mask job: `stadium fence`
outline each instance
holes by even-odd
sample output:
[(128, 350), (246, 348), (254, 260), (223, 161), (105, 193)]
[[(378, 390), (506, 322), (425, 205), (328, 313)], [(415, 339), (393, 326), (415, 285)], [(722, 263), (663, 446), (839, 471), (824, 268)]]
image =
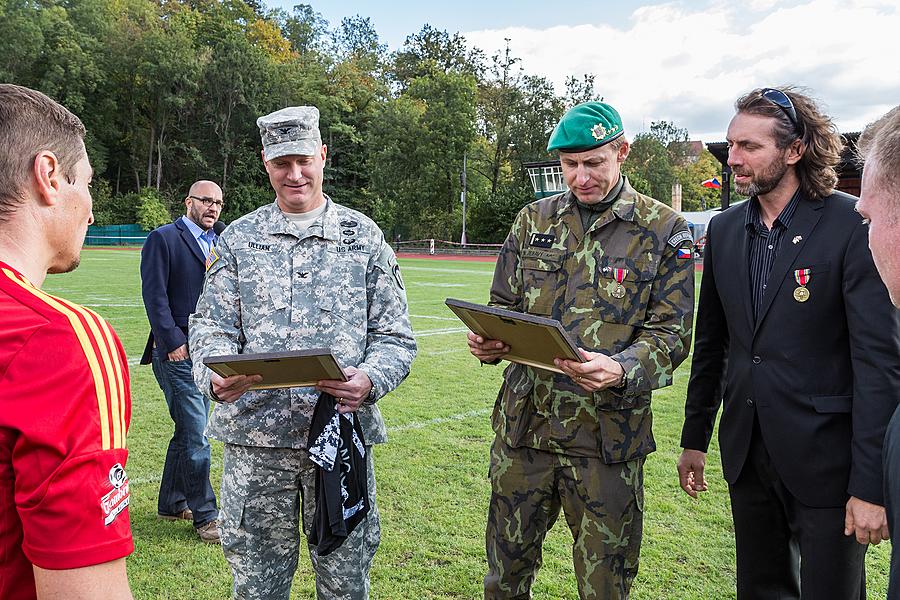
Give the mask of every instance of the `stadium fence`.
[(394, 242), (392, 246), (397, 254), (457, 255), (474, 256), (497, 256), (503, 244), (475, 244), (471, 243), (465, 244), (444, 240), (431, 238), (427, 239)]

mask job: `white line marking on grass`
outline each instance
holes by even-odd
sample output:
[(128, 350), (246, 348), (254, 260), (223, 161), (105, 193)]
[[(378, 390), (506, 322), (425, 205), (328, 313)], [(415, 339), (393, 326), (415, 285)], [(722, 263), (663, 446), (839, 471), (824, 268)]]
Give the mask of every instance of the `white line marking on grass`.
[(467, 287), (471, 284), (455, 283), (443, 283), (421, 282), (410, 282), (410, 285), (417, 287), (447, 288), (452, 288)]
[(414, 334), (416, 338), (433, 336), (437, 335), (441, 335), (459, 333), (467, 332), (469, 330), (466, 328), (445, 328), (447, 329), (428, 330)]
[(409, 316), (412, 318), (427, 319), (437, 320), (452, 321), (456, 322), (458, 319), (454, 317), (443, 317), (439, 316), (421, 315), (417, 315), (413, 314)]
[(437, 356), (449, 354), (457, 352), (467, 351), (468, 349), (467, 347), (461, 346), (462, 347), (449, 349), (433, 352), (423, 352), (421, 353), (429, 357), (433, 356)]
[(475, 270), (447, 268), (417, 267), (418, 266), (405, 266), (400, 270), (405, 271), (411, 270), (440, 273), (457, 273), (475, 275), (480, 275), (493, 276), (493, 269), (489, 270)]
[(144, 305), (140, 303), (109, 303), (93, 302), (85, 303), (85, 306), (92, 307), (143, 307)]
[(412, 422), (387, 428), (389, 433), (393, 433), (421, 429), (445, 423), (462, 421), (471, 418), (484, 416), (492, 413), (493, 407), (488, 408), (482, 408), (444, 417), (438, 417), (424, 421)]
[[(161, 475), (154, 475), (156, 476), (145, 477), (141, 477), (135, 478), (129, 477), (129, 483), (135, 485), (141, 485), (161, 482)], [(221, 460), (218, 465), (221, 470)]]

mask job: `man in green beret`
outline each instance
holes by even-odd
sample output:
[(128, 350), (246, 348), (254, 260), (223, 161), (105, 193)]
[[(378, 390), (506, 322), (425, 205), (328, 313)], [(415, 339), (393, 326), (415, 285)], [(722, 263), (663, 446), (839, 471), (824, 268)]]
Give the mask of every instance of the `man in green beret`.
[[(688, 354), (693, 316), (693, 279), (692, 238), (685, 220), (668, 206), (635, 191), (620, 170), (630, 150), (618, 112), (606, 103), (590, 102), (575, 106), (564, 115), (549, 139), (548, 150), (558, 152), (568, 192), (531, 203), (520, 211), (499, 255), (490, 294), (490, 304), (559, 320), (577, 342), (584, 361), (556, 360), (560, 373), (509, 363), (492, 418), (496, 437), (492, 445), (489, 475), (492, 487), (486, 535), (488, 571), (484, 581), (485, 599), (528, 599), (541, 559), (542, 540), (562, 510), (574, 538), (573, 553), (580, 598), (608, 600), (627, 597), (638, 567), (643, 507), (642, 467), (646, 456), (656, 448), (651, 429), (651, 390), (672, 384), (672, 373)], [(470, 352), (484, 363), (497, 364), (510, 349), (502, 340), (491, 340), (469, 333)]]

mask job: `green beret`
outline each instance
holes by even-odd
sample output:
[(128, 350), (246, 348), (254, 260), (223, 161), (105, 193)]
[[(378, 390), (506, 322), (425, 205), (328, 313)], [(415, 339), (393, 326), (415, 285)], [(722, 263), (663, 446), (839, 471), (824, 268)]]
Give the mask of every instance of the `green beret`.
[(616, 110), (608, 104), (594, 101), (580, 104), (573, 107), (566, 112), (560, 120), (550, 137), (547, 148), (548, 151), (579, 152), (602, 146), (624, 134), (624, 130), (621, 118)]

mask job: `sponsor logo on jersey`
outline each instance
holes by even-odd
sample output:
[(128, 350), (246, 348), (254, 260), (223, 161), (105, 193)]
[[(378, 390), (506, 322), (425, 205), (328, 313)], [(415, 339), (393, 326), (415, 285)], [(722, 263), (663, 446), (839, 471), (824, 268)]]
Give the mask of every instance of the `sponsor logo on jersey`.
[(104, 525), (107, 526), (114, 522), (117, 517), (129, 504), (130, 500), (129, 483), (127, 475), (123, 467), (120, 463), (116, 463), (110, 470), (108, 476), (109, 482), (114, 488), (100, 499), (100, 503), (104, 516)]

